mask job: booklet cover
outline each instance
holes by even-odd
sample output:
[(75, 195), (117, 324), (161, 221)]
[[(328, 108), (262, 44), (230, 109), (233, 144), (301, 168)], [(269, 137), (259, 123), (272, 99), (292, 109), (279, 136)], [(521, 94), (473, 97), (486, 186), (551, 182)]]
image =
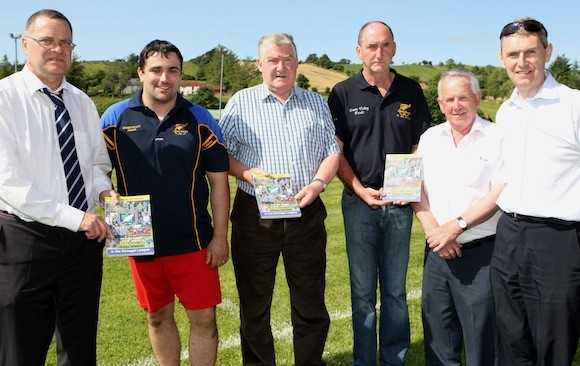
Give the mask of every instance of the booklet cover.
[(291, 179), (290, 174), (272, 174), (267, 176), (256, 174), (253, 175), (255, 193), (258, 206), (260, 213), (261, 219), (297, 218), (302, 216), (298, 203), (294, 197), (296, 193), (294, 191)]
[(412, 202), (421, 202), (422, 166), (422, 158), (414, 154), (386, 154), (383, 188), (385, 192), (384, 200), (389, 200)]
[(154, 245), (151, 215), (150, 195), (140, 195), (138, 196), (124, 196), (120, 198), (119, 204), (115, 204), (110, 196), (105, 198), (105, 220), (111, 226), (115, 239), (106, 239), (106, 254), (109, 256), (141, 256), (154, 254)]

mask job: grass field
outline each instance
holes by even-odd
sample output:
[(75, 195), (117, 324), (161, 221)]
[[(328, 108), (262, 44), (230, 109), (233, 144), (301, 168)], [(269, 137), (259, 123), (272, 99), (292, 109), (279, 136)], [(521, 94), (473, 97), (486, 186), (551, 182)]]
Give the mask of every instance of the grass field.
[[(140, 309), (134, 297), (134, 290), (127, 259), (105, 257), (98, 337), (98, 366), (139, 366), (156, 365), (149, 342), (144, 311)], [(326, 302), (331, 318), (331, 324), (323, 358), (329, 366), (350, 365), (352, 361), (352, 337), (349, 280), (340, 202), (342, 185), (336, 178), (322, 196), (328, 212), (326, 223), (328, 233), (327, 256), (327, 275)], [(230, 261), (219, 270), (224, 302), (217, 309), (219, 337), (218, 365), (241, 365), (241, 355), (239, 341), (238, 299), (232, 265)], [(423, 348), (423, 339), (420, 310), (421, 281), (424, 246), (423, 233), (416, 219), (413, 225), (407, 287), (409, 309), (411, 322), (411, 346), (407, 356), (407, 365), (424, 365)], [(278, 365), (293, 366), (292, 333), (289, 312), (289, 296), (282, 265), (280, 260), (272, 308), (272, 327), (275, 339)], [(185, 340), (188, 326), (184, 311), (177, 304), (176, 316), (182, 340)], [(46, 365), (56, 365), (56, 356), (52, 346)], [(182, 365), (188, 365), (187, 352), (184, 346), (182, 354)], [(577, 351), (575, 365), (580, 365), (580, 353)], [(230, 178), (233, 196), (235, 182)]]
[[(112, 258), (106, 257), (104, 261), (104, 273), (101, 303), (98, 340), (98, 364), (105, 366), (132, 365), (155, 365), (147, 334), (145, 315), (138, 305), (134, 297), (134, 291), (128, 264), (126, 258)], [(322, 196), (328, 211), (326, 223), (328, 234), (327, 257), (327, 288), (326, 292), (327, 306), (332, 320), (324, 355), (327, 365), (347, 365), (351, 363), (352, 335), (350, 313), (350, 294), (340, 202), (341, 184), (336, 179)], [(223, 300), (217, 311), (220, 340), (218, 358), (218, 365), (240, 365), (238, 301), (232, 265), (230, 261), (220, 269)], [(420, 321), (420, 294), (423, 245), (422, 232), (418, 225), (414, 225), (409, 272), (408, 292), (412, 326), (412, 345), (408, 359), (410, 365), (422, 365), (422, 333)], [(289, 312), (289, 297), (283, 269), (283, 265), (280, 260), (272, 309), (272, 325), (275, 338), (278, 365), (293, 365), (292, 334)], [(187, 324), (185, 314), (178, 304), (177, 319), (182, 338), (186, 340)], [(47, 365), (56, 365), (54, 347), (49, 352)], [(182, 364), (187, 366), (185, 352), (182, 356)], [(231, 181), (233, 188), (235, 183)]]
[[(422, 65), (392, 65), (392, 68), (402, 75), (409, 77), (413, 76), (417, 76), (421, 82), (428, 82), (434, 78), (438, 73), (442, 71), (438, 66), (429, 67)], [(353, 74), (359, 73), (363, 65), (359, 64), (342, 64), (345, 69), (345, 74), (348, 70)]]

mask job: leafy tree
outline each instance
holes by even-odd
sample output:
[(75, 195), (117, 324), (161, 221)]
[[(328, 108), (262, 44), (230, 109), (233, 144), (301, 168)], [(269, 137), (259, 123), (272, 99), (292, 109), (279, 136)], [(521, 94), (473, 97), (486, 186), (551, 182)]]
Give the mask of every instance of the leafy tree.
[(316, 87), (312, 87), (311, 90), (313, 92), (318, 93), (318, 88)]
[(14, 71), (14, 67), (9, 60), (6, 54), (5, 54), (0, 63), (0, 79), (12, 74)]
[(435, 124), (439, 124), (445, 121), (446, 119), (444, 115), (441, 111), (439, 107), (437, 99), (438, 99), (437, 85), (441, 75), (440, 73), (434, 77), (428, 84), (428, 88), (424, 92), (427, 103), (431, 113), (432, 118)]
[(121, 91), (125, 88), (129, 80), (131, 75), (128, 71), (127, 63), (123, 60), (115, 60), (106, 72), (104, 77), (101, 82), (99, 86), (103, 96), (117, 97), (121, 95)]
[(125, 67), (130, 78), (138, 78), (138, 74), (137, 70), (139, 66), (139, 55), (132, 53), (126, 58), (126, 63)]
[(69, 70), (65, 76), (68, 82), (87, 93), (89, 87), (86, 76), (84, 70), (84, 66), (79, 60), (78, 55), (74, 54), (71, 61), (71, 66)]
[(318, 59), (317, 54), (315, 53), (311, 53), (313, 54), (308, 55), (304, 62), (307, 63), (316, 63)]
[(482, 94), (497, 97), (508, 97), (512, 92), (514, 87), (506, 73), (504, 69), (500, 68), (496, 68), (486, 77), (484, 82), (485, 86), (485, 92)]
[(206, 87), (202, 87), (198, 89), (197, 93), (193, 95), (190, 99), (191, 101), (204, 107), (208, 109), (215, 109), (219, 108), (219, 100), (211, 90)]
[(344, 66), (342, 64), (336, 63), (332, 66), (332, 70), (337, 70), (335, 71), (343, 72), (344, 70)]
[(333, 64), (333, 63), (328, 56), (329, 55), (323, 54), (324, 55), (320, 56), (316, 62), (316, 65), (328, 69), (332, 68)]
[(338, 63), (343, 64), (350, 64), (351, 62), (351, 60), (343, 58), (339, 60)]
[(580, 88), (580, 73), (578, 72), (577, 63), (575, 69), (570, 63), (569, 59), (563, 55), (557, 57), (551, 64), (548, 69), (557, 81), (570, 87), (576, 89)]
[(445, 62), (445, 66), (449, 69), (452, 69), (456, 67), (456, 64), (454, 60), (450, 58), (451, 59), (449, 59)]
[(249, 60), (240, 61), (232, 51), (221, 45), (219, 45), (202, 55), (192, 60), (195, 63), (200, 66), (195, 79), (202, 80), (206, 80), (209, 85), (219, 85), (220, 81), (222, 56), (223, 54), (223, 84), (226, 89), (232, 93), (260, 82), (259, 73), (253, 61)]
[(327, 86), (324, 91), (323, 94), (328, 96), (331, 92), (330, 88)]
[(309, 80), (306, 76), (301, 73), (300, 72), (297, 76), (296, 81), (297, 86), (301, 87), (302, 88), (307, 89), (310, 87)]
[(86, 75), (85, 81), (87, 88), (87, 94), (92, 96), (99, 95), (103, 94), (103, 90), (100, 86), (106, 75), (106, 71), (99, 69), (94, 73)]

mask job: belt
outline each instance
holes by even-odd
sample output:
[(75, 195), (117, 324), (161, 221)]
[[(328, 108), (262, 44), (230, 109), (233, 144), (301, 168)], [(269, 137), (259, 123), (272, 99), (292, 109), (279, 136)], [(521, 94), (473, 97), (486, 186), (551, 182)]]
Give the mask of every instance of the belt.
[(478, 247), (488, 243), (494, 242), (496, 234), (492, 235), (476, 239), (466, 243), (461, 244), (461, 249), (470, 249)]
[(538, 223), (542, 223), (548, 225), (560, 225), (567, 226), (580, 225), (580, 222), (574, 221), (563, 220), (558, 218), (548, 217), (549, 218), (542, 217), (538, 217), (530, 216), (514, 213), (501, 211), (506, 215), (516, 221), (520, 221)]
[(5, 211), (0, 210), (0, 219), (8, 221), (17, 221), (22, 222), (25, 220), (23, 220), (17, 216), (9, 213)]

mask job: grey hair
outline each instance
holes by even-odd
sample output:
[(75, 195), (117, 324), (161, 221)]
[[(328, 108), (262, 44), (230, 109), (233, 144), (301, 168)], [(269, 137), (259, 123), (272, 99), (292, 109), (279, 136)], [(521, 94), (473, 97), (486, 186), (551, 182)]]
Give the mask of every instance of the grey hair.
[(297, 59), (298, 55), (297, 54), (297, 49), (293, 38), (290, 34), (284, 33), (275, 33), (262, 36), (258, 42), (259, 58), (263, 55), (265, 46), (271, 44), (279, 47), (287, 45), (292, 45), (294, 51), (294, 55)]
[(456, 77), (465, 78), (469, 80), (471, 85), (471, 89), (474, 94), (478, 94), (480, 92), (480, 88), (479, 83), (476, 77), (471, 73), (467, 71), (454, 69), (455, 70), (450, 70), (443, 73), (440, 78), (437, 86), (438, 98), (441, 98), (441, 89), (443, 82), (447, 79)]

